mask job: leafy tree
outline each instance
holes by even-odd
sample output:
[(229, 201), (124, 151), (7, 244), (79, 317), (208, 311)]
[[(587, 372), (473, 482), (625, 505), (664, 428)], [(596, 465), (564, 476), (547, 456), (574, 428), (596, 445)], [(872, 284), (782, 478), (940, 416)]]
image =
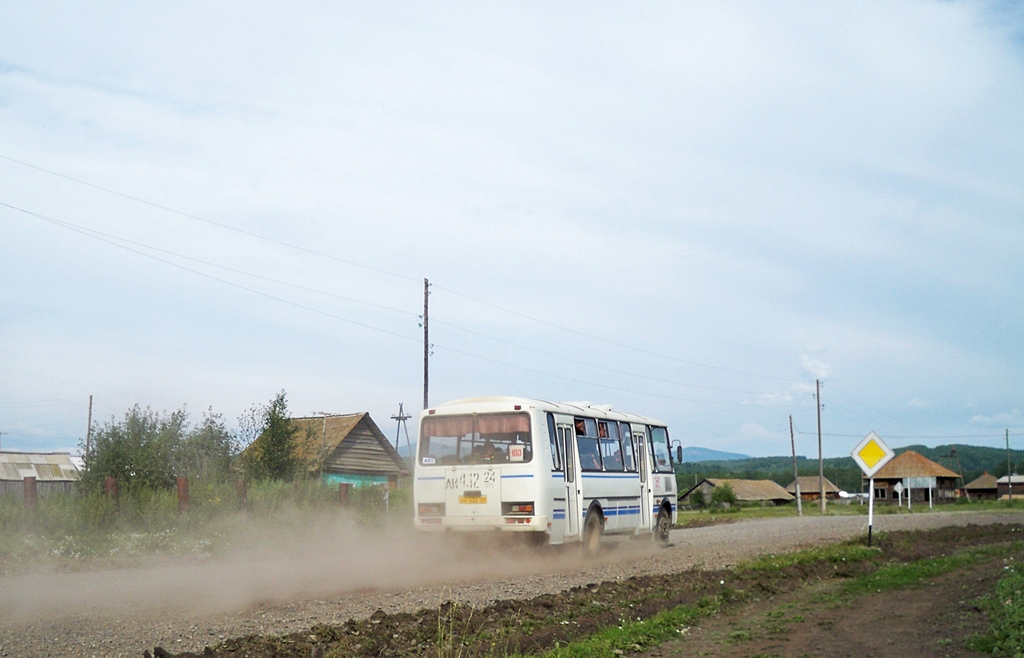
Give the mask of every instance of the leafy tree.
[(299, 466), (299, 459), (295, 451), (297, 429), (289, 419), (285, 390), (281, 390), (267, 405), (255, 405), (238, 419), (242, 435), (250, 440), (250, 444), (243, 453), (242, 468), (252, 479), (291, 480), (295, 475)]
[(170, 487), (174, 482), (173, 457), (187, 426), (187, 414), (184, 409), (169, 413), (158, 413), (148, 408), (143, 410), (137, 403), (125, 415), (123, 420), (117, 421), (112, 417), (108, 423), (94, 431), (89, 453), (84, 458), (85, 465), (82, 480), (86, 487), (100, 487), (106, 477), (114, 477), (123, 490)]
[(181, 440), (175, 452), (175, 472), (179, 475), (209, 480), (223, 479), (230, 475), (232, 462), (238, 451), (237, 438), (225, 425), (221, 414), (214, 413), (211, 407), (204, 415), (201, 424), (191, 429)]
[[(209, 410), (198, 427), (191, 427), (186, 409), (159, 413), (149, 408), (143, 409), (136, 403), (119, 422), (113, 418), (106, 424), (94, 430), (90, 450), (86, 455), (82, 481), (87, 488), (100, 488), (106, 477), (114, 477), (123, 491), (172, 487), (176, 477), (216, 478), (228, 475), (231, 462), (237, 451), (234, 436), (224, 425), (221, 416)], [(85, 454), (83, 441), (80, 446)]]

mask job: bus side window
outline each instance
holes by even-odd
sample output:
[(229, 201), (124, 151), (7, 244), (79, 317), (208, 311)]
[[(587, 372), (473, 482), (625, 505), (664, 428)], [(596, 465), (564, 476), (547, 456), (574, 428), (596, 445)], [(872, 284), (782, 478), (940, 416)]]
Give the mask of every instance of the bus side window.
[(586, 471), (602, 471), (602, 467), (597, 424), (594, 419), (586, 418), (576, 418), (574, 424), (577, 429), (576, 434), (577, 450), (580, 458), (581, 470)]
[(628, 423), (620, 423), (620, 435), (622, 439), (623, 454), (623, 458), (626, 471), (633, 472), (637, 470), (636, 462), (634, 457), (633, 440), (631, 431)]
[(619, 439), (618, 428), (618, 424), (614, 422), (606, 423), (599, 422), (599, 435), (603, 424), (604, 432), (600, 439), (602, 458), (605, 470), (610, 471), (623, 471), (622, 445)]
[(555, 423), (553, 416), (550, 412), (547, 415), (547, 420), (551, 452), (552, 470), (557, 471), (562, 471), (562, 466), (561, 453), (559, 449), (559, 443), (557, 439)]

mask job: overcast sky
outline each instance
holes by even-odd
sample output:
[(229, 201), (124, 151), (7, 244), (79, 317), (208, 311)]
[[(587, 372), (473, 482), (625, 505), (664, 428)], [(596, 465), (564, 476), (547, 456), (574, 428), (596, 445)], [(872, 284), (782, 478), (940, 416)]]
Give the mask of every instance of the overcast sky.
[(85, 433), (89, 394), (99, 423), (136, 405), (170, 411), (186, 405), (195, 421), (210, 407), (233, 426), (242, 410), (286, 390), (292, 414), (368, 411), (389, 436), (400, 401), (416, 413), (422, 407), (422, 278), (430, 278), (430, 403), (494, 393), (599, 403), (665, 420), (680, 443), (759, 456), (789, 453), (788, 415), (793, 415), (800, 454), (816, 455), (814, 381), (821, 378), (826, 456), (846, 455), (870, 429), (893, 445), (963, 443), (1024, 445), (1024, 13), (1015, 3), (855, 3), (328, 3), (4, 3), (0, 8), (0, 435), (4, 450), (74, 450)]

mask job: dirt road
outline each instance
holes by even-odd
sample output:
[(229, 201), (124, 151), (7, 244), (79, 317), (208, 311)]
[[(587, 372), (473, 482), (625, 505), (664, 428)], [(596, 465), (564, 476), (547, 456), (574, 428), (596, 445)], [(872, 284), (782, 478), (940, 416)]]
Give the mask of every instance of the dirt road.
[[(839, 516), (752, 520), (740, 523), (673, 531), (671, 548), (656, 549), (646, 542), (618, 542), (593, 562), (581, 563), (575, 551), (490, 550), (454, 545), (411, 535), (351, 538), (339, 527), (330, 548), (292, 546), (286, 551), (255, 552), (200, 562), (163, 562), (124, 569), (25, 574), (0, 580), (0, 656), (139, 656), (144, 648), (160, 645), (174, 651), (198, 651), (221, 640), (242, 635), (301, 631), (317, 624), (339, 624), (350, 618), (365, 618), (377, 610), (407, 612), (434, 607), (450, 597), (477, 607), (501, 599), (522, 599), (582, 585), (640, 575), (672, 573), (696, 566), (719, 568), (759, 554), (780, 552), (856, 536), (866, 531), (865, 517)], [(875, 531), (926, 529), (955, 525), (1023, 522), (1024, 514), (942, 512), (931, 514), (877, 516)]]

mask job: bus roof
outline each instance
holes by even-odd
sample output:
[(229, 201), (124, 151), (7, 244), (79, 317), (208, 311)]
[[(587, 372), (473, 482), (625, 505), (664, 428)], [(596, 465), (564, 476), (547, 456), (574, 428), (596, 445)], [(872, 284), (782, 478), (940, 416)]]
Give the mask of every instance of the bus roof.
[(421, 417), (434, 413), (443, 415), (473, 413), (493, 413), (514, 411), (517, 404), (524, 409), (533, 409), (566, 415), (581, 416), (661, 426), (667, 426), (663, 422), (644, 416), (616, 411), (609, 405), (598, 405), (587, 402), (564, 402), (558, 403), (535, 399), (511, 396), (493, 396), (460, 399), (446, 402), (421, 412)]

